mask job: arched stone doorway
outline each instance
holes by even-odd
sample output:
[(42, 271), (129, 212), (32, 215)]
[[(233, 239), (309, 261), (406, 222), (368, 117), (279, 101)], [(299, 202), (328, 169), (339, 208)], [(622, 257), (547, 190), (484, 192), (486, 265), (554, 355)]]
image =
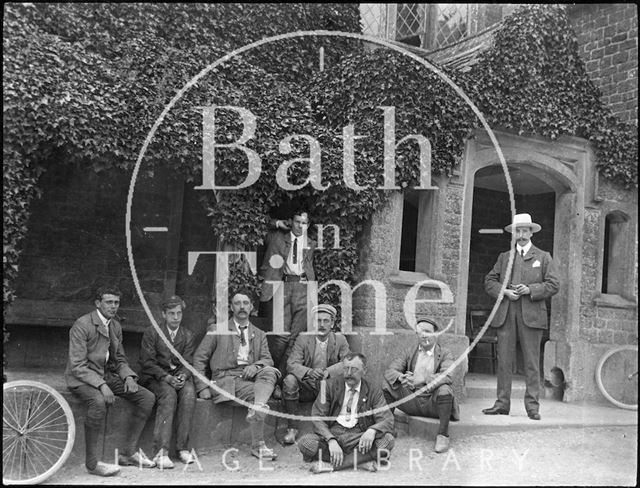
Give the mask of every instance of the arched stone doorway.
[[(496, 135), (507, 164), (514, 192), (516, 213), (529, 212), (544, 229), (535, 235), (533, 241), (537, 246), (550, 252), (559, 265), (561, 285), (559, 293), (550, 300), (550, 325), (547, 348), (553, 347), (554, 354), (542, 354), (547, 360), (544, 365), (545, 378), (552, 367), (558, 367), (567, 375), (570, 364), (569, 344), (575, 339), (579, 329), (579, 303), (581, 284), (572, 278), (571, 269), (579, 269), (582, 257), (583, 215), (586, 180), (585, 162), (590, 158), (585, 140), (569, 138), (554, 142), (540, 137), (524, 137), (497, 131)], [(459, 282), (457, 318), (467, 323), (469, 309), (491, 309), (495, 303), (484, 294), (483, 285), (484, 276), (492, 267), (499, 253), (510, 248), (510, 234), (497, 232), (511, 221), (510, 201), (507, 182), (495, 148), (485, 133), (479, 131), (468, 141), (460, 175), (464, 183), (461, 278)], [(480, 233), (481, 229), (487, 231), (497, 233)]]

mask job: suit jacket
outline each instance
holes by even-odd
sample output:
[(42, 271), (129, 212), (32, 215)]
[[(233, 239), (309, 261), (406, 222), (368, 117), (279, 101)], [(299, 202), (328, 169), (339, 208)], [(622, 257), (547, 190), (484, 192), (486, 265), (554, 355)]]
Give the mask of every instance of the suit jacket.
[[(235, 396), (235, 380), (233, 376), (229, 375), (229, 371), (238, 367), (237, 358), (240, 342), (233, 320), (228, 320), (228, 330), (235, 333), (231, 335), (221, 334), (216, 333), (216, 325), (214, 324), (209, 327), (206, 334), (193, 355), (193, 365), (195, 370), (204, 375), (208, 364), (211, 370), (211, 379), (216, 381), (217, 386)], [(266, 334), (250, 323), (247, 330), (249, 346), (253, 354), (253, 363), (265, 367), (273, 367), (273, 361), (268, 347)], [(195, 377), (194, 379), (197, 393), (208, 387), (208, 384)], [(215, 402), (230, 400), (214, 391), (213, 393)]]
[[(295, 342), (291, 353), (287, 361), (287, 372), (293, 374), (299, 381), (303, 381), (304, 377), (312, 368), (316, 344), (316, 335), (299, 335)], [(327, 341), (327, 369), (330, 378), (342, 373), (341, 360), (351, 351), (344, 335), (330, 332)]]
[[(284, 270), (284, 265), (277, 268), (271, 267), (271, 259), (273, 255), (278, 255), (286, 262), (291, 246), (290, 231), (283, 231), (277, 230), (269, 233), (265, 239), (266, 249), (264, 259), (260, 271), (265, 281), (262, 286), (260, 300), (267, 301), (272, 298), (278, 286), (270, 286), (266, 281), (282, 281)], [(313, 265), (313, 254), (316, 245), (314, 241), (307, 236), (307, 242), (308, 248), (303, 250), (303, 269), (308, 281), (315, 281), (315, 275)]]
[[(400, 356), (393, 360), (384, 375), (385, 384), (382, 389), (389, 390), (395, 390), (401, 387), (400, 376), (408, 371), (415, 371), (415, 367), (418, 357), (419, 345), (415, 344), (402, 352)], [(453, 357), (449, 351), (437, 343), (434, 347), (434, 374), (437, 375), (448, 370), (454, 362)], [(434, 386), (434, 390), (441, 385), (452, 385), (452, 379), (451, 372), (448, 372), (435, 382)], [(451, 417), (455, 420), (460, 419), (459, 410), (459, 405), (457, 400), (454, 396), (452, 413)]]
[[(381, 408), (378, 413), (358, 417), (358, 422), (363, 432), (371, 427), (381, 433), (394, 433), (394, 418), (389, 409), (385, 408), (387, 404), (381, 390), (375, 386), (362, 379), (361, 386), (356, 413), (365, 412)], [(318, 396), (312, 406), (311, 416), (316, 417), (338, 417), (342, 408), (345, 392), (345, 383), (343, 374), (327, 380), (325, 400), (323, 404), (321, 395)], [(329, 429), (338, 422), (334, 420), (313, 420), (314, 432), (327, 441), (335, 437)]]
[[(122, 328), (117, 320), (111, 319), (108, 333), (98, 314), (97, 309), (76, 320), (69, 332), (69, 352), (65, 375), (67, 385), (71, 388), (86, 384), (98, 388), (107, 381), (103, 378), (107, 372), (115, 373), (123, 380), (130, 376), (138, 378), (129, 365), (122, 344)], [(109, 354), (109, 359), (107, 363), (106, 359), (107, 350)]]
[[(145, 331), (143, 335), (141, 349), (141, 358), (142, 368), (140, 376), (140, 382), (146, 385), (152, 378), (161, 382), (166, 375), (186, 374), (187, 379), (192, 376), (191, 371), (184, 366), (178, 357), (173, 355), (164, 341), (153, 326), (149, 326)], [(192, 332), (181, 325), (179, 328), (173, 343), (174, 347), (184, 360), (191, 364), (193, 360), (193, 355), (195, 348), (194, 337)], [(171, 340), (166, 322), (160, 325), (161, 333), (170, 343)], [(175, 369), (170, 368), (173, 365)]]
[[(531, 295), (524, 295), (519, 298), (522, 304), (522, 314), (525, 325), (534, 328), (544, 329), (548, 328), (548, 324), (546, 299), (556, 294), (559, 289), (559, 283), (557, 266), (550, 254), (532, 245), (528, 252), (524, 257), (522, 273), (522, 283), (528, 286), (531, 291)], [(485, 291), (494, 298), (498, 298), (503, 280), (506, 274), (510, 251), (506, 251), (500, 254), (492, 270), (486, 275), (484, 283)], [(500, 327), (505, 323), (510, 300), (505, 296), (499, 306), (491, 325), (493, 327)]]

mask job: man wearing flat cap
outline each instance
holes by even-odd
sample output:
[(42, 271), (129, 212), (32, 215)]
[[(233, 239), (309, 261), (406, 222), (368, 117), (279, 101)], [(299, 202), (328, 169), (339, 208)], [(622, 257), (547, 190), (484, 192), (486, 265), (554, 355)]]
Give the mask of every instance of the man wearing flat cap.
[[(515, 235), (516, 249), (501, 253), (492, 270), (486, 275), (484, 283), (486, 292), (494, 298), (499, 299), (503, 284), (506, 280), (506, 290), (490, 326), (497, 328), (498, 352), (497, 398), (493, 407), (482, 410), (486, 415), (509, 414), (512, 379), (512, 369), (516, 354), (516, 337), (520, 342), (523, 354), (526, 373), (526, 389), (524, 401), (528, 417), (533, 420), (540, 420), (539, 405), (540, 379), (539, 365), (541, 340), (544, 330), (548, 328), (548, 320), (546, 300), (558, 292), (559, 284), (557, 267), (550, 254), (534, 246), (531, 241), (531, 236), (541, 230), (541, 226), (533, 222), (529, 214), (515, 214), (512, 224), (505, 227), (506, 231)], [(513, 262), (510, 275), (506, 272), (510, 258)]]
[(176, 418), (176, 446), (178, 457), (185, 465), (194, 462), (188, 444), (196, 397), (194, 385), (191, 372), (169, 348), (168, 344), (172, 345), (176, 352), (188, 363), (192, 362), (195, 346), (193, 333), (182, 324), (183, 312), (186, 306), (184, 301), (178, 296), (173, 295), (165, 299), (162, 305), (162, 322), (160, 326), (160, 333), (151, 325), (143, 333), (140, 361), (142, 365), (141, 383), (154, 393), (157, 399), (157, 408), (154, 429), (154, 460), (160, 469), (169, 469), (175, 467), (169, 456), (169, 446), (173, 431), (174, 415)]
[[(332, 329), (337, 313), (333, 306), (326, 304), (321, 304), (311, 309), (315, 326), (315, 334), (304, 334), (297, 337), (287, 363), (287, 370), (288, 374), (283, 380), (283, 402), (285, 412), (294, 415), (298, 412), (299, 401), (308, 402), (314, 401), (318, 394), (321, 381), (342, 373), (341, 361), (351, 351), (344, 335), (334, 333)], [(294, 419), (288, 419), (288, 428), (284, 440), (284, 444), (293, 444), (296, 440), (298, 429), (299, 421)]]
[(450, 445), (448, 428), (450, 420), (459, 420), (459, 407), (452, 388), (452, 373), (449, 369), (454, 361), (450, 352), (438, 343), (439, 327), (433, 319), (423, 318), (416, 323), (416, 343), (402, 352), (397, 358), (393, 360), (384, 375), (383, 393), (388, 404), (400, 402), (396, 407), (409, 415), (439, 419), (440, 423), (434, 450), (439, 453), (447, 451)]

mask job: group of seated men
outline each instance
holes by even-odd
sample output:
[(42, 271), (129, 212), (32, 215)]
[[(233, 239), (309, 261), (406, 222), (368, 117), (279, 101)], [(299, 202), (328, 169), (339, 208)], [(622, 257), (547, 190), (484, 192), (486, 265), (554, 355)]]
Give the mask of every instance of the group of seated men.
[[(344, 335), (332, 331), (337, 311), (331, 305), (323, 304), (312, 309), (315, 333), (298, 335), (288, 360), (286, 377), (275, 367), (269, 350), (266, 333), (251, 323), (250, 316), (256, 301), (249, 290), (239, 290), (231, 296), (231, 318), (227, 321), (228, 333), (221, 334), (213, 323), (197, 348), (193, 333), (181, 324), (185, 303), (179, 296), (171, 296), (163, 303), (160, 333), (151, 325), (143, 334), (140, 360), (142, 369), (139, 377), (129, 366), (122, 345), (122, 329), (116, 318), (121, 295), (117, 288), (100, 288), (95, 297), (96, 310), (79, 318), (70, 330), (69, 360), (65, 374), (70, 390), (86, 403), (87, 409), (85, 420), (86, 466), (90, 474), (109, 476), (117, 474), (121, 465), (167, 469), (175, 467), (168, 453), (176, 416), (176, 455), (185, 465), (195, 461), (189, 439), (196, 398), (209, 399), (216, 403), (233, 402), (248, 406), (247, 420), (251, 429), (251, 454), (262, 460), (276, 460), (277, 453), (264, 442), (264, 423), (269, 411), (268, 402), (276, 386), (281, 384), (282, 401), (288, 424), (283, 444), (297, 444), (305, 462), (313, 462), (311, 472), (318, 473), (360, 466), (375, 472), (376, 460), (387, 459), (394, 444), (394, 407), (410, 415), (439, 418), (439, 430), (435, 444), (435, 452), (445, 452), (449, 447), (448, 427), (450, 419), (457, 421), (459, 414), (448, 371), (453, 362), (450, 353), (438, 344), (438, 325), (430, 319), (421, 319), (416, 326), (417, 341), (392, 361), (384, 375), (382, 389), (366, 379), (366, 356), (351, 351)], [(106, 415), (106, 407), (114, 401), (114, 394), (130, 401), (135, 406), (127, 432), (127, 442), (118, 458), (118, 465), (98, 461), (98, 437)], [(153, 436), (155, 456), (150, 460), (139, 447), (140, 435), (155, 403), (157, 407)], [(313, 431), (297, 439), (299, 401), (313, 403), (311, 411)], [(194, 376), (186, 361), (199, 374)], [(203, 381), (209, 370), (211, 375), (209, 381)], [(169, 348), (170, 342), (178, 356)]]

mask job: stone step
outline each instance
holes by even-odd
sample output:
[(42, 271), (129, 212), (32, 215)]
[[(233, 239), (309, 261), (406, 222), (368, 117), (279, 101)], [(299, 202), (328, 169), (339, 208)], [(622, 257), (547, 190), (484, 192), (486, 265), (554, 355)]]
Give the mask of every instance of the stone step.
[[(468, 373), (464, 379), (464, 385), (466, 394), (466, 398), (476, 398), (495, 399), (496, 393), (497, 379), (495, 375), (474, 373)], [(511, 398), (518, 399), (523, 399), (526, 387), (524, 377), (519, 375), (513, 375)]]

